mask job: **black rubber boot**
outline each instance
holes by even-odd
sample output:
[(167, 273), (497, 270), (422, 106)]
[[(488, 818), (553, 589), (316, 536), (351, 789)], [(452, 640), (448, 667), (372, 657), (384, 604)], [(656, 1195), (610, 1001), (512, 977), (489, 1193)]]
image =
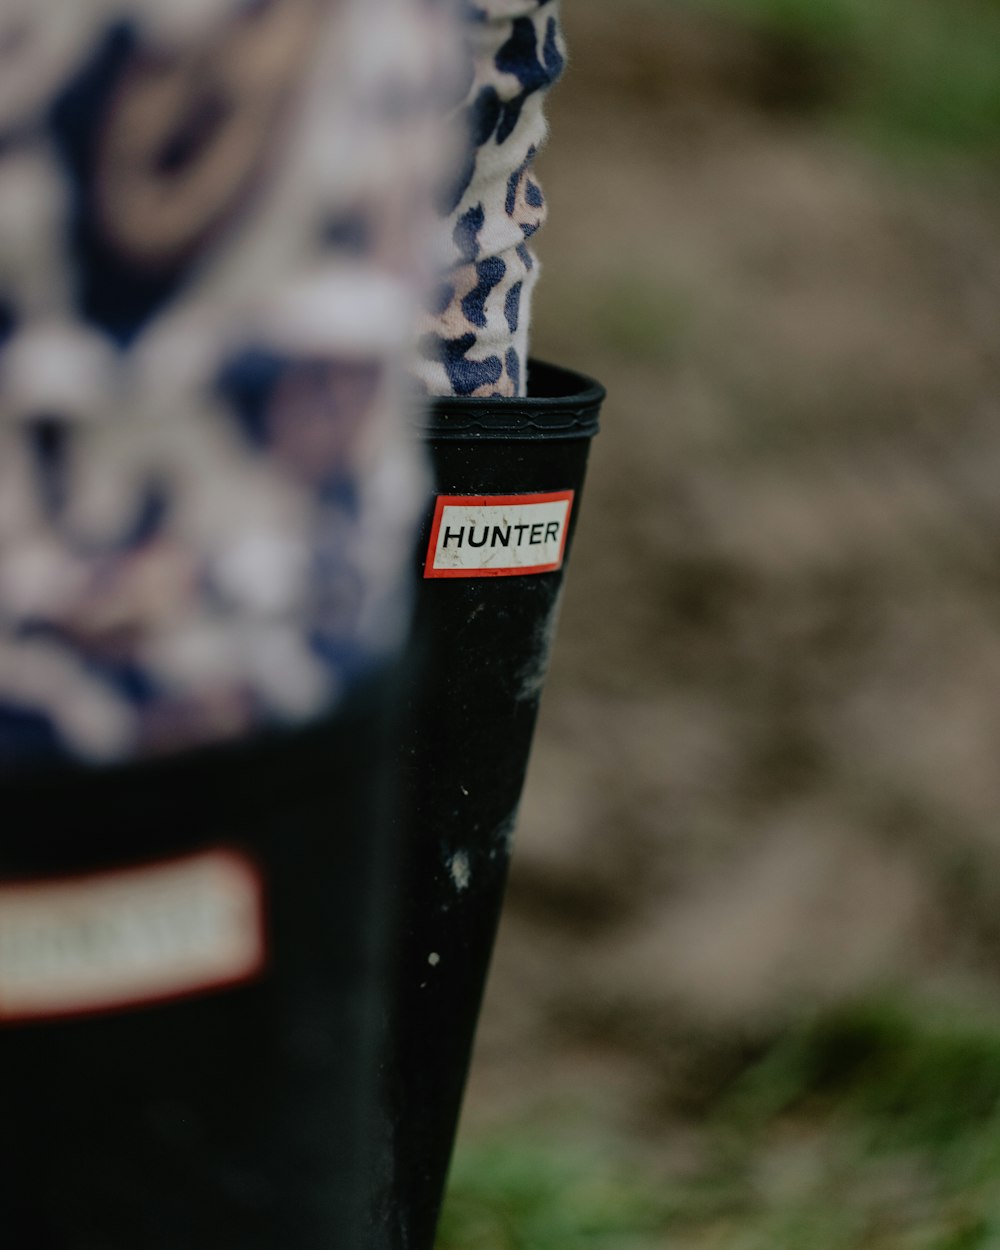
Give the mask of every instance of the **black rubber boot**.
[(387, 790), (401, 686), (397, 672), (386, 672), (357, 690), (334, 715), (316, 726), (153, 762), (98, 770), (66, 769), (0, 786), (0, 1069), (0, 1199), (4, 1247), (22, 1250), (368, 1250), (368, 1196), (381, 1126), (376, 1057), (385, 986), (382, 978), (388, 862)]
[(424, 431), (432, 456), (436, 493), (424, 527), (418, 555), (421, 578), (415, 625), (420, 677), (400, 758), (404, 852), (398, 889), (404, 905), (391, 1040), (385, 1062), (391, 1125), (380, 1245), (431, 1250), (505, 885), (513, 832), (556, 621), (560, 594), (579, 509), (590, 440), (596, 433), (604, 389), (587, 377), (535, 361), (529, 368), (529, 399), (440, 399), (429, 414)]

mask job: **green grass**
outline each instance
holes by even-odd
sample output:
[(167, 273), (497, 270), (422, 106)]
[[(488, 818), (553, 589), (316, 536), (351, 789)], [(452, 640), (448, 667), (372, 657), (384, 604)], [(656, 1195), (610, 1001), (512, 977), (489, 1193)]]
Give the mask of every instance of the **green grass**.
[(994, 0), (696, 0), (697, 5), (737, 14), (760, 29), (793, 41), (815, 52), (828, 65), (833, 86), (833, 108), (864, 133), (884, 144), (917, 150), (946, 148), (995, 154), (1000, 136), (1000, 5)]
[(534, 1140), (528, 1131), (512, 1131), (458, 1150), (436, 1250), (648, 1250), (659, 1244), (657, 1238), (671, 1212), (654, 1184), (618, 1164), (594, 1146), (567, 1141), (555, 1133)]
[(772, 1250), (1000, 1250), (1000, 1026), (935, 1017), (912, 1008), (875, 1003), (826, 1015), (784, 1036), (719, 1098), (699, 1130), (703, 1137), (694, 1174), (681, 1175), (651, 1166), (649, 1143), (626, 1142), (593, 1125), (586, 1133), (555, 1116), (543, 1129), (514, 1126), (487, 1140), (463, 1143), (456, 1159), (437, 1250)]

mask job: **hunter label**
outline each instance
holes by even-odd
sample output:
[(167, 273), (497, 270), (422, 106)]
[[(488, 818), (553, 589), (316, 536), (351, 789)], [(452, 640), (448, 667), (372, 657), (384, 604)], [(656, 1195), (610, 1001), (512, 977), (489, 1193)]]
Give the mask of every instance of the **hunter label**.
[(266, 960), (261, 879), (255, 866), (240, 853), (225, 848), (163, 862), (57, 880), (0, 883), (0, 1022), (49, 1019), (154, 1003), (239, 984), (258, 976)]
[(558, 569), (563, 561), (574, 491), (552, 493), (497, 496), (439, 496), (436, 503), (424, 574), (425, 578), (440, 578), (529, 575)]

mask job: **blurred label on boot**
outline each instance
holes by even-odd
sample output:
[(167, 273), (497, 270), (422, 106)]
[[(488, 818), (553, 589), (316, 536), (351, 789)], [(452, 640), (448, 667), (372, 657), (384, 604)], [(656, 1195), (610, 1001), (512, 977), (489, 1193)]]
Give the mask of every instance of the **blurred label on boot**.
[(0, 1024), (106, 1011), (168, 1000), (242, 983), (259, 975), (266, 961), (261, 878), (251, 861), (235, 850), (219, 849), (178, 859), (70, 878), (0, 884)]
[(563, 560), (574, 491), (552, 493), (493, 496), (441, 496), (437, 498), (424, 574), (425, 578), (508, 576), (533, 574), (559, 569)]

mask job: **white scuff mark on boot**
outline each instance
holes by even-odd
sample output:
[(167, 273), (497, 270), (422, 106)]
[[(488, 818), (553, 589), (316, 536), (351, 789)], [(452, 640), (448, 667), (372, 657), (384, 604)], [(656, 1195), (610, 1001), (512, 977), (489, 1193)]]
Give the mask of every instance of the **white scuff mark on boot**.
[(449, 862), (449, 871), (456, 889), (461, 892), (468, 888), (471, 878), (471, 869), (468, 854), (464, 851), (458, 851), (451, 858)]
[(505, 859), (509, 859), (513, 851), (519, 808), (515, 807), (508, 817), (495, 828), (492, 838), (493, 844), (490, 855), (491, 859), (495, 859), (498, 855), (502, 855)]
[(468, 796), (470, 791), (460, 784), (459, 787), (463, 795)]
[(440, 963), (441, 958), (438, 952), (431, 952), (428, 956), (427, 961), (430, 966), (435, 967)]
[(547, 616), (542, 619), (536, 627), (534, 654), (519, 675), (519, 687), (516, 697), (521, 701), (535, 701), (540, 698), (548, 671), (550, 658), (558, 625), (562, 602), (562, 589), (561, 586)]

